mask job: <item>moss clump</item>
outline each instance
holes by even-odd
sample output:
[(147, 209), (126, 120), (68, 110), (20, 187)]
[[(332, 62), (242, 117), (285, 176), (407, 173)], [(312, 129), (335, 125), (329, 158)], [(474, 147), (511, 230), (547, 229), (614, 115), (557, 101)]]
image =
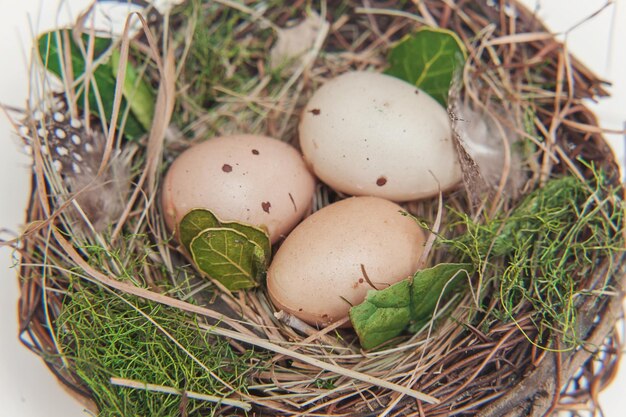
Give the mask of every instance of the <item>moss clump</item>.
[[(467, 232), (458, 238), (444, 241), (463, 259), (472, 261), (481, 274), (477, 289), (479, 306), (493, 306), (479, 315), (484, 327), (491, 320), (514, 321), (525, 314), (530, 314), (539, 337), (531, 342), (540, 344), (544, 348), (556, 347), (554, 338), (558, 338), (560, 349), (572, 349), (580, 343), (582, 335), (577, 334), (577, 310), (587, 297), (600, 295), (611, 290), (609, 278), (604, 283), (588, 282), (599, 262), (612, 258), (623, 251), (623, 213), (619, 189), (610, 188), (601, 173), (596, 173), (595, 178), (586, 183), (571, 175), (548, 181), (545, 186), (532, 192), (512, 211), (478, 224), (462, 213), (461, 218)], [(494, 296), (498, 303), (490, 303)]]
[[(58, 337), (64, 355), (72, 362), (76, 372), (90, 388), (103, 417), (138, 416), (220, 415), (224, 407), (217, 403), (192, 399), (183, 394), (187, 391), (226, 398), (240, 399), (239, 394), (245, 394), (249, 375), (261, 366), (264, 353), (249, 349), (244, 353), (236, 352), (227, 341), (203, 330), (188, 316), (176, 309), (130, 296), (118, 294), (102, 288), (82, 283), (70, 289), (65, 307), (57, 321)], [(127, 388), (112, 383), (111, 378), (137, 382), (176, 390), (180, 395), (158, 392), (154, 389)]]

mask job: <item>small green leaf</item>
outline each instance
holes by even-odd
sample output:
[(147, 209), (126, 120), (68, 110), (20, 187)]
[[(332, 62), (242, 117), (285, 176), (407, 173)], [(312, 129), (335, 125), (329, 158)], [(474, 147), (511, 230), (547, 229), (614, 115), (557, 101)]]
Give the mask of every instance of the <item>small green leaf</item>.
[[(89, 35), (82, 35), (80, 46), (72, 36), (72, 31), (68, 29), (62, 29), (41, 34), (37, 41), (39, 55), (44, 67), (62, 80), (67, 77), (67, 72), (71, 70), (73, 81), (80, 80), (85, 73), (87, 62), (86, 56), (90, 39)], [(95, 67), (90, 78), (88, 100), (90, 113), (110, 123), (112, 115), (116, 84), (116, 80), (110, 61), (106, 56), (112, 45), (112, 40), (94, 36), (93, 59)], [(132, 112), (126, 118), (120, 117), (117, 128), (123, 129), (125, 135), (132, 140), (142, 136), (146, 131)], [(86, 86), (84, 80), (77, 83), (75, 91), (78, 107), (86, 108), (85, 95)], [(121, 116), (128, 110), (128, 102), (123, 97), (120, 109)], [(70, 57), (71, 68), (65, 68), (64, 63), (66, 54)]]
[(419, 271), (411, 278), (400, 282), (380, 291), (369, 291), (364, 302), (350, 309), (350, 319), (364, 349), (371, 349), (399, 335), (406, 330), (417, 330), (431, 319), (440, 297), (444, 297), (461, 282), (460, 275), (464, 276), (472, 272), (472, 266), (468, 264), (443, 263), (431, 268)]
[(222, 283), (230, 290), (237, 290), (251, 288), (256, 286), (265, 272), (271, 255), (271, 246), (268, 234), (262, 230), (253, 226), (236, 222), (223, 222), (209, 210), (203, 209), (193, 209), (185, 215), (179, 225), (178, 231), (180, 240), (199, 270)]
[(206, 229), (222, 227), (236, 230), (246, 236), (247, 239), (252, 241), (258, 245), (263, 251), (263, 258), (269, 261), (271, 254), (271, 246), (268, 234), (261, 229), (247, 224), (236, 222), (223, 222), (209, 210), (205, 209), (193, 209), (184, 216), (179, 225), (179, 232), (180, 240), (184, 247), (191, 253), (190, 244), (193, 238)]
[(462, 42), (454, 32), (442, 29), (425, 27), (412, 34), (405, 37), (391, 49), (388, 57), (389, 67), (385, 73), (406, 81), (421, 89), (434, 98), (445, 107), (447, 103), (448, 93), (455, 70), (460, 63), (466, 59), (466, 51)]
[(349, 313), (352, 324), (359, 337), (361, 345), (365, 350), (379, 345), (399, 335), (410, 325), (410, 298), (409, 283), (406, 279), (383, 290), (377, 291), (373, 290), (368, 292), (366, 300), (362, 303), (351, 308)]
[(258, 256), (263, 253), (262, 249), (255, 243), (247, 238), (244, 234), (233, 229), (223, 228), (211, 228), (203, 231), (191, 240), (190, 247), (193, 259), (198, 268), (209, 276), (219, 281), (231, 291), (252, 288), (258, 285), (258, 280), (261, 273), (258, 269), (259, 261)]

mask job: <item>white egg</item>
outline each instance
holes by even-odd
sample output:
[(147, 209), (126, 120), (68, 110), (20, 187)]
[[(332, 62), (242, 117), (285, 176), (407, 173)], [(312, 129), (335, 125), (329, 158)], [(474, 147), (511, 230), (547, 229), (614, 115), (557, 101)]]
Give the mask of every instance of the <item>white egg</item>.
[(349, 72), (329, 81), (314, 93), (304, 110), (299, 128), (300, 142), (305, 159), (316, 175), (335, 190), (352, 195), (367, 195), (380, 197), (400, 202), (432, 197), (455, 186), (463, 178), (451, 134), (451, 130), (446, 110), (435, 100), (424, 92), (404, 81), (384, 74), (365, 72)]

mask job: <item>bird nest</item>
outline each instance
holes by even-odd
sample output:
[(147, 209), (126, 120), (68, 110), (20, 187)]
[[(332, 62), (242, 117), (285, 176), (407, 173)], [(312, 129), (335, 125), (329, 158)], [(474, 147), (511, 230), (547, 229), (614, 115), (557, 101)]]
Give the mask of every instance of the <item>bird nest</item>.
[[(598, 407), (597, 394), (613, 377), (622, 344), (615, 330), (622, 318), (623, 240), (619, 170), (593, 115), (583, 101), (607, 95), (603, 83), (566, 51), (533, 14), (514, 1), (458, 0), (331, 2), (313, 5), (301, 0), (286, 8), (279, 2), (218, 2), (187, 2), (163, 14), (150, 8), (134, 18), (140, 31), (108, 40), (92, 29), (86, 13), (69, 30), (52, 32), (37, 39), (32, 68), (33, 92), (26, 110), (14, 113), (16, 129), (33, 153), (32, 191), (24, 232), (13, 244), (21, 257), (19, 318), (22, 342), (45, 361), (62, 383), (103, 415), (297, 415), (536, 416)], [(429, 323), (372, 350), (363, 350), (355, 334), (338, 323), (319, 330), (275, 311), (263, 286), (255, 290), (231, 292), (213, 280), (199, 277), (165, 227), (159, 203), (161, 176), (174, 157), (191, 145), (217, 135), (252, 131), (297, 144), (297, 125), (306, 101), (325, 80), (350, 70), (384, 71), (391, 47), (425, 25), (454, 31), (468, 53), (450, 94), (448, 110), (463, 164), (465, 184), (434, 199), (408, 203), (404, 207), (429, 231), (428, 264), (465, 261), (476, 267), (465, 288), (440, 301)], [(479, 116), (486, 121), (487, 146), (500, 149), (495, 159), (478, 162), (462, 147), (469, 119)], [(319, 183), (312, 211), (345, 197)], [(297, 54), (276, 46), (295, 36), (308, 46)], [(142, 87), (127, 95), (127, 80)], [(287, 65), (275, 64), (282, 53), (289, 58)]]

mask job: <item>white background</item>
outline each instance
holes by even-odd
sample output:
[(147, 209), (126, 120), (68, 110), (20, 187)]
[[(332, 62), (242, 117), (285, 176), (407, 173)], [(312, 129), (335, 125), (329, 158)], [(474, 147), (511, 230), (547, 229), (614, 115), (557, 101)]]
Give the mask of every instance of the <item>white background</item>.
[[(22, 347), (17, 340), (16, 302), (19, 295), (10, 250), (0, 247), (0, 417), (23, 417), (56, 416), (71, 417), (87, 415), (80, 406), (61, 389), (52, 375), (38, 358)], [(616, 1), (596, 17), (564, 35), (570, 50), (602, 77), (615, 83), (611, 89), (614, 97), (592, 107), (599, 114), (604, 128), (622, 129), (626, 118), (626, 10), (626, 0)], [(27, 54), (32, 32), (36, 33), (55, 26), (55, 22), (68, 22), (69, 11), (77, 11), (88, 2), (84, 0), (72, 0), (60, 8), (58, 1), (0, 0), (0, 103), (22, 107), (27, 94)], [(17, 231), (23, 221), (29, 186), (29, 161), (22, 153), (5, 117), (0, 114), (0, 227)], [(537, 14), (557, 33), (563, 33), (606, 4), (607, 0), (542, 0)], [(626, 366), (622, 366), (618, 379), (601, 397), (606, 417), (623, 417), (626, 389)], [(611, 135), (609, 139), (616, 147), (619, 154), (623, 155), (623, 136)], [(537, 0), (522, 0), (532, 8), (538, 4)]]

